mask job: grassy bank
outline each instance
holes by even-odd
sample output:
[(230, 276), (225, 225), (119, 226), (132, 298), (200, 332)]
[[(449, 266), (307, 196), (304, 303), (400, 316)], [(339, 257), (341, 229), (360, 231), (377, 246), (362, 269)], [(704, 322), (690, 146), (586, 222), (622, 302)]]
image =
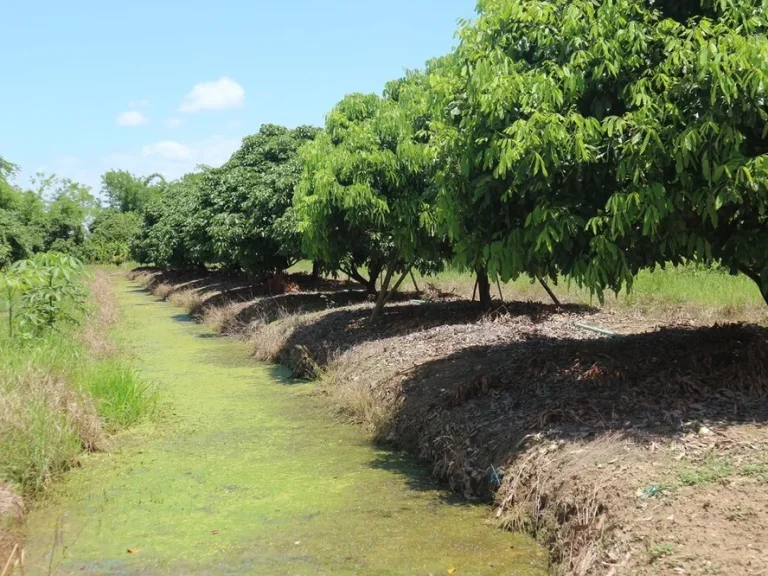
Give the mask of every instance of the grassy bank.
[[(150, 415), (156, 406), (156, 395), (119, 353), (110, 334), (118, 317), (116, 297), (110, 278), (105, 270), (98, 269), (80, 279), (88, 288), (88, 302), (85, 309), (73, 315), (72, 322), (47, 329), (33, 336), (10, 338), (7, 330), (0, 331), (0, 487), (0, 515), (5, 532), (3, 552), (8, 553), (16, 540), (12, 535), (23, 514), (24, 506), (38, 497), (63, 473), (74, 465), (82, 452), (106, 450), (110, 435)], [(7, 556), (0, 553), (0, 561)]]

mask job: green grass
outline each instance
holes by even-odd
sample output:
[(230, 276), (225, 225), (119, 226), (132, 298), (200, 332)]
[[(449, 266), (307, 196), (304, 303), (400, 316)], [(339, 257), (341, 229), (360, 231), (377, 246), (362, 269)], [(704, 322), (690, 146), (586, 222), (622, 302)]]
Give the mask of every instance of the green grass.
[(157, 395), (151, 386), (147, 383), (121, 359), (109, 359), (95, 363), (82, 373), (81, 386), (95, 399), (98, 413), (112, 431), (129, 427), (139, 422), (147, 416), (154, 413), (157, 407)]
[(641, 272), (636, 279), (632, 293), (623, 297), (629, 304), (641, 300), (654, 300), (677, 304), (693, 304), (711, 307), (723, 307), (766, 306), (764, 301), (756, 284), (744, 275), (733, 276), (724, 271), (708, 269), (692, 266), (683, 266)]
[(762, 482), (768, 482), (768, 464), (750, 464), (742, 466), (739, 470), (739, 475), (754, 478)]
[(40, 492), (50, 480), (66, 470), (72, 461), (82, 451), (82, 444), (66, 413), (53, 409), (44, 394), (32, 393), (25, 384), (16, 378), (0, 378), (1, 409), (0, 418), (0, 479), (18, 487), (23, 492), (27, 494)]
[[(719, 268), (706, 268), (694, 265), (672, 266), (661, 269), (640, 271), (629, 294), (625, 290), (617, 296), (611, 293), (605, 294), (605, 304), (609, 306), (648, 307), (658, 305), (716, 310), (720, 316), (742, 319), (748, 312), (763, 318), (768, 314), (768, 309), (756, 284), (744, 275), (733, 276)], [(459, 296), (471, 297), (475, 281), (470, 273), (449, 269), (436, 276), (422, 276), (416, 273), (416, 280), (422, 290), (431, 283), (441, 290), (454, 293)], [(505, 300), (533, 300), (550, 301), (542, 286), (524, 278), (501, 285)], [(562, 278), (556, 286), (550, 285), (558, 297), (565, 302), (597, 304), (597, 298), (590, 295), (588, 291), (579, 288)], [(290, 272), (311, 272), (312, 262), (302, 261), (292, 268)], [(413, 290), (412, 282), (409, 278), (403, 285), (403, 290)], [(498, 287), (494, 285), (491, 290), (494, 298), (498, 297)]]
[(686, 471), (680, 474), (680, 480), (684, 485), (691, 486), (696, 486), (704, 484), (712, 484), (723, 480), (731, 474), (732, 470), (732, 464), (726, 460), (711, 460), (702, 466)]
[(668, 543), (662, 543), (664, 544), (659, 544), (652, 547), (649, 552), (652, 562), (653, 562), (665, 557), (670, 556), (675, 552), (676, 548), (674, 544)]

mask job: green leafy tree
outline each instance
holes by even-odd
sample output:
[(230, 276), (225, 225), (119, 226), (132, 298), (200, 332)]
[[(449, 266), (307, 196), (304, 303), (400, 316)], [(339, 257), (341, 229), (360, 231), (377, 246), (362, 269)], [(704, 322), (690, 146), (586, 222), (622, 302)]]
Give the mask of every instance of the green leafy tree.
[(604, 290), (630, 286), (638, 269), (681, 260), (721, 261), (733, 272), (742, 271), (760, 283), (764, 295), (768, 295), (768, 214), (765, 93), (768, 79), (767, 11), (746, 0), (645, 3), (629, 0), (596, 3), (585, 0), (480, 0), (478, 18), (461, 26), (459, 45), (449, 66), (431, 77), (442, 110), (436, 127), (441, 153), (441, 209), (461, 262), (508, 280), (522, 275), (553, 278), (563, 273), (602, 296)]
[(28, 258), (38, 249), (42, 248), (42, 244), (39, 232), (20, 221), (19, 213), (0, 208), (0, 269), (17, 260)]
[[(36, 187), (35, 194), (39, 198), (36, 205), (30, 203), (30, 208), (36, 212), (30, 216), (40, 221), (36, 223), (43, 232), (43, 250), (66, 253), (73, 253), (81, 247), (85, 239), (88, 223), (99, 208), (99, 204), (91, 193), (90, 188), (66, 178), (38, 173), (32, 181)], [(42, 205), (42, 213), (37, 211)]]
[(11, 210), (17, 208), (18, 197), (19, 193), (17, 189), (9, 182), (16, 174), (18, 170), (17, 166), (7, 161), (0, 155), (0, 209)]
[[(383, 96), (354, 94), (341, 101), (327, 117), (325, 132), (302, 150), (304, 174), (296, 196), (296, 205), (305, 239), (305, 248), (311, 256), (346, 272), (374, 290), (376, 278), (381, 274), (381, 287), (374, 312), (374, 320), (413, 268), (431, 272), (441, 265), (443, 244), (437, 233), (434, 209), (435, 191), (432, 180), (434, 156), (428, 128), (430, 104), (424, 75), (412, 72), (404, 79), (389, 83)], [(362, 278), (357, 270), (362, 265), (368, 266), (369, 278)]]
[(180, 179), (169, 184), (161, 197), (150, 202), (143, 211), (141, 228), (134, 240), (131, 249), (133, 258), (142, 263), (150, 263), (163, 267), (171, 267), (180, 269), (201, 267), (216, 260), (205, 214), (201, 209), (203, 190), (202, 183), (205, 173), (205, 171), (186, 175)]
[(152, 201), (158, 198), (166, 185), (165, 179), (160, 174), (154, 174), (147, 177), (140, 177), (123, 170), (111, 170), (103, 174), (101, 179), (102, 183), (101, 193), (107, 198), (110, 207), (121, 212), (140, 212)]
[(44, 215), (44, 211), (42, 203), (34, 193), (21, 191), (18, 187), (13, 185), (10, 181), (18, 171), (17, 167), (0, 157), (0, 269), (17, 260), (29, 257), (36, 251), (42, 248), (42, 227)]
[(319, 129), (304, 126), (292, 130), (274, 125), (263, 125), (258, 134), (245, 138), (241, 147), (224, 166), (206, 172), (202, 180), (201, 209), (208, 224), (214, 253), (220, 264), (243, 269), (255, 275), (262, 275), (285, 270), (302, 258), (301, 238), (293, 208), (293, 193), (302, 171), (297, 152), (303, 144), (313, 140)]
[(0, 275), (0, 300), (4, 301), (8, 314), (8, 330), (11, 338), (18, 334), (28, 337), (36, 336), (44, 331), (56, 328), (59, 324), (67, 322), (77, 322), (85, 308), (85, 292), (79, 280), (84, 268), (81, 261), (69, 255), (49, 252), (36, 254), (33, 258), (17, 261)]
[(106, 263), (120, 264), (130, 259), (130, 249), (134, 238), (138, 236), (141, 228), (142, 219), (140, 215), (134, 212), (122, 212), (112, 209), (105, 209), (96, 214), (89, 226), (89, 233), (83, 250), (90, 261)]

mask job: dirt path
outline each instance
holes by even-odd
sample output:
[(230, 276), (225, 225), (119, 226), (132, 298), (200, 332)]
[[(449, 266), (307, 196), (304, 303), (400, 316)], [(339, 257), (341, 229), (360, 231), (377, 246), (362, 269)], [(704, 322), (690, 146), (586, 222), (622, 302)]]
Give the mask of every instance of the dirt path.
[(126, 313), (122, 333), (143, 373), (157, 382), (168, 405), (167, 416), (157, 425), (148, 425), (115, 439), (112, 453), (88, 457), (83, 467), (71, 472), (52, 499), (28, 517), (27, 561), (32, 573), (81, 574), (188, 574), (504, 574), (529, 575), (546, 573), (546, 555), (525, 537), (503, 533), (482, 525), (488, 509), (449, 500), (408, 457), (372, 448), (354, 427), (331, 423), (322, 407), (308, 397), (309, 385), (291, 383), (274, 369), (251, 362), (242, 344), (213, 336), (171, 308), (124, 282), (119, 288)]

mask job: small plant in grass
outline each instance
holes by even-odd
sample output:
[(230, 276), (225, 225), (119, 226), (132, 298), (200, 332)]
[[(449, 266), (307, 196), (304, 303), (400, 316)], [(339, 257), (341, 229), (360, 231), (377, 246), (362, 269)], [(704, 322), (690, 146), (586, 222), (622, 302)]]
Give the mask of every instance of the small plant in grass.
[(674, 491), (674, 486), (667, 484), (661, 483), (651, 485), (639, 491), (639, 496), (646, 499), (662, 496), (666, 493)]
[(739, 471), (739, 475), (744, 476), (756, 478), (761, 481), (764, 482), (768, 481), (768, 464), (751, 464), (742, 466)]
[(22, 277), (13, 269), (0, 274), (0, 300), (5, 306), (7, 314), (7, 329), (9, 338), (13, 339), (14, 335), (14, 326), (16, 319), (15, 314), (18, 308), (20, 298), (24, 291), (24, 285)]
[(700, 467), (694, 469), (681, 474), (680, 479), (684, 485), (695, 486), (705, 484), (709, 484), (721, 481), (728, 477), (732, 471), (732, 467), (731, 463), (725, 460), (713, 460)]
[(17, 262), (0, 275), (0, 297), (8, 313), (8, 333), (10, 338), (39, 336), (45, 329), (53, 329), (62, 323), (75, 323), (85, 310), (85, 292), (79, 280), (84, 268), (81, 262), (73, 257), (56, 253), (41, 253), (30, 259)]
[(670, 556), (675, 553), (675, 548), (674, 544), (668, 543), (664, 543), (653, 546), (649, 552), (652, 563), (662, 558)]

